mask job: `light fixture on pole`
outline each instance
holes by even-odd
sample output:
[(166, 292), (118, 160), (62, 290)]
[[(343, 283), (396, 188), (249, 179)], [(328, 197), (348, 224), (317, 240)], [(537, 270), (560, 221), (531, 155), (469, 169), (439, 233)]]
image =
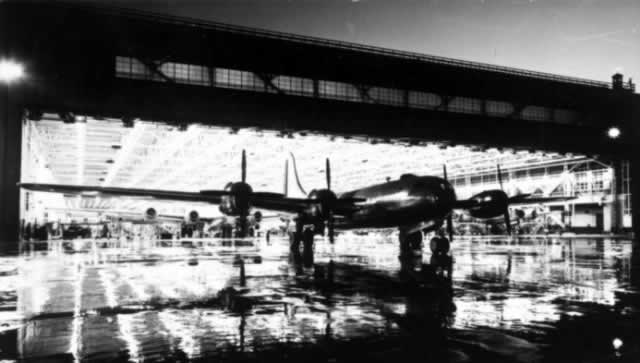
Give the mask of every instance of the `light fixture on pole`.
[(614, 127), (610, 127), (607, 132), (608, 137), (612, 139), (617, 139), (619, 136), (620, 138), (621, 133), (620, 129), (618, 127), (612, 126)]
[(5, 83), (11, 83), (16, 81), (24, 77), (24, 68), (22, 64), (9, 60), (3, 59), (0, 62), (0, 82)]

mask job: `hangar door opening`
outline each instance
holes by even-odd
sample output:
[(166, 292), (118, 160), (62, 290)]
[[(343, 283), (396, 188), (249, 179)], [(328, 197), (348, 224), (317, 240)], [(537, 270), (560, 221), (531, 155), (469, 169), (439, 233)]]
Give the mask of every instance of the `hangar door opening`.
[[(510, 212), (522, 234), (559, 233), (602, 233), (631, 231), (630, 171), (628, 162), (597, 159), (577, 154), (458, 145), (441, 142), (417, 142), (413, 140), (384, 140), (366, 137), (347, 137), (286, 130), (278, 131), (217, 127), (194, 124), (178, 126), (143, 120), (97, 118), (81, 115), (46, 113), (36, 119), (25, 119), (23, 123), (21, 182), (186, 191), (223, 189), (226, 184), (240, 179), (240, 155), (244, 149), (247, 154), (247, 181), (254, 190), (283, 193), (284, 163), (295, 155), (300, 180), (307, 192), (325, 185), (324, 158), (331, 158), (333, 190), (342, 192), (399, 178), (403, 174), (442, 176), (442, 165), (447, 165), (449, 177), (459, 199), (468, 197), (483, 190), (499, 188), (496, 165), (501, 167), (505, 191), (510, 195), (527, 194), (534, 196), (572, 198), (543, 205), (532, 204), (510, 208)], [(88, 193), (80, 196), (26, 191), (21, 192), (21, 233), (23, 239), (59, 237), (52, 226), (101, 225), (117, 216), (148, 217), (150, 209), (159, 215), (174, 216), (177, 230), (181, 220), (187, 221), (191, 212), (196, 211), (203, 219), (221, 217), (218, 206), (201, 203), (169, 202), (127, 197), (106, 197)], [(501, 233), (505, 229), (499, 223), (479, 223), (462, 214), (455, 214), (456, 232), (460, 234)], [(288, 195), (298, 197), (306, 197), (294, 181), (293, 170), (289, 168)], [(49, 229), (47, 234), (34, 234), (33, 229)], [(88, 229), (95, 235), (97, 227)], [(180, 233), (168, 228), (167, 233)]]

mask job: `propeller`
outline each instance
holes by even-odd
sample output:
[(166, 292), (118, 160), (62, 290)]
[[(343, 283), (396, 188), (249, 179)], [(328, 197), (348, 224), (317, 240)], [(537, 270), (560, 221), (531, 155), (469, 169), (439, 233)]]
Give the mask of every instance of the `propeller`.
[[(508, 234), (511, 235), (512, 231), (508, 206), (508, 202), (505, 206), (504, 215), (504, 220)], [(499, 164), (497, 164), (497, 178), (500, 186), (500, 190), (504, 191), (502, 177), (501, 169)]]
[(331, 188), (331, 175), (330, 166), (330, 162), (329, 158), (326, 158), (326, 167), (325, 165), (326, 175), (327, 189), (330, 190)]
[[(452, 212), (451, 210), (447, 217), (447, 232), (449, 237), (449, 241), (453, 243), (453, 227)], [(443, 164), (443, 170), (444, 180), (448, 182), (447, 174), (446, 165)]]
[(246, 153), (244, 149), (243, 149), (242, 153), (241, 172), (241, 180), (244, 184), (246, 181)]
[[(333, 208), (330, 208), (328, 212), (327, 226), (328, 230), (328, 235), (330, 243), (333, 244), (335, 239), (334, 234), (334, 223)], [(326, 158), (325, 173), (326, 174), (327, 190), (331, 191), (331, 173), (330, 162), (329, 158)]]

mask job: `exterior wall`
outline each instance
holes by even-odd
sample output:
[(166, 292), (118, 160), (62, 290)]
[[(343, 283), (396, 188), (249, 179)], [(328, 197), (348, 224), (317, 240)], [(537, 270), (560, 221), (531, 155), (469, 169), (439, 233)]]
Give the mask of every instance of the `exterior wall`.
[(17, 184), (20, 179), (21, 153), (21, 119), (21, 110), (18, 106), (20, 89), (5, 85), (0, 85), (0, 191), (0, 252), (8, 252), (16, 250), (17, 246), (19, 230), (20, 192)]

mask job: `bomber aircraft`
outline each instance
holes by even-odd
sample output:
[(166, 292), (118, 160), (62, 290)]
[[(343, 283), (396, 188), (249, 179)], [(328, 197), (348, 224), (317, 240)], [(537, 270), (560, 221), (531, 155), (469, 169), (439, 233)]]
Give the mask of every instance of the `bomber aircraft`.
[[(191, 202), (205, 202), (218, 204), (221, 213), (241, 219), (241, 236), (246, 236), (248, 221), (252, 208), (256, 208), (293, 214), (296, 228), (291, 244), (297, 246), (305, 237), (305, 243), (317, 233), (324, 233), (326, 226), (329, 239), (333, 243), (335, 229), (398, 228), (401, 254), (421, 249), (424, 233), (439, 230), (446, 223), (448, 237), (436, 236), (431, 240), (430, 247), (433, 252), (439, 254), (448, 253), (450, 241), (453, 237), (452, 211), (460, 208), (476, 218), (494, 218), (503, 215), (508, 234), (512, 234), (508, 206), (515, 204), (541, 203), (547, 200), (558, 200), (558, 198), (529, 198), (530, 194), (521, 194), (510, 197), (502, 190), (502, 178), (499, 165), (496, 172), (501, 189), (486, 190), (467, 199), (458, 200), (453, 187), (447, 179), (446, 166), (443, 166), (443, 177), (405, 174), (398, 179), (342, 193), (335, 193), (331, 188), (331, 171), (329, 159), (326, 159), (326, 188), (311, 190), (306, 198), (292, 198), (287, 196), (288, 180), (288, 160), (285, 164), (284, 193), (262, 192), (255, 191), (246, 181), (247, 162), (244, 149), (242, 153), (240, 181), (230, 182), (221, 190), (204, 190), (193, 192), (107, 187), (25, 183), (18, 183), (21, 188), (32, 191), (109, 196), (150, 197), (155, 199)], [(304, 191), (297, 176), (295, 160), (292, 154), (296, 180), (300, 189)], [(308, 225), (314, 225), (312, 233), (303, 233)]]

